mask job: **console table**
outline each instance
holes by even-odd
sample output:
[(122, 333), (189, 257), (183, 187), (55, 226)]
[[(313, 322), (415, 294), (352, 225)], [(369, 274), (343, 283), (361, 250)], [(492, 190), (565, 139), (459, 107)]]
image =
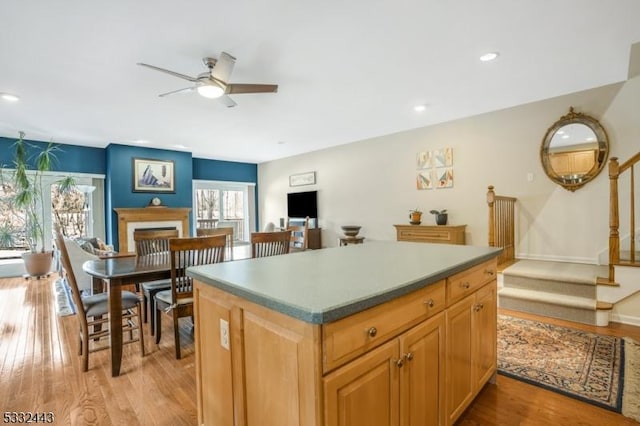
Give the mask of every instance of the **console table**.
[(465, 245), (465, 235), (466, 225), (401, 225), (397, 224), (393, 226), (397, 229), (397, 241), (406, 241), (449, 244)]

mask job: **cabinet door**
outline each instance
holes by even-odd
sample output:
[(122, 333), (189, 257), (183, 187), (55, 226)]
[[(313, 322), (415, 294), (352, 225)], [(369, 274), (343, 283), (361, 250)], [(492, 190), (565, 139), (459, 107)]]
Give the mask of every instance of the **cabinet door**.
[(475, 388), (473, 380), (473, 340), (472, 323), (475, 294), (471, 294), (450, 307), (446, 313), (446, 330), (447, 336), (446, 349), (447, 405), (448, 423), (452, 424), (459, 416), (473, 399)]
[(405, 365), (401, 369), (400, 398), (400, 412), (401, 424), (409, 426), (442, 425), (446, 424), (444, 388), (445, 319), (444, 313), (441, 313), (432, 318), (407, 331), (400, 339), (401, 356), (405, 358)]
[(229, 332), (229, 324), (231, 320), (231, 305), (213, 297), (207, 290), (207, 286), (196, 287), (194, 292), (195, 324), (196, 378), (198, 414), (198, 424), (213, 424), (223, 426), (234, 426), (233, 394), (228, 390), (232, 388), (232, 369), (231, 346), (226, 348), (221, 345), (223, 340), (230, 343), (230, 335), (222, 336), (221, 320), (226, 322), (225, 334)]
[(398, 341), (395, 339), (356, 359), (328, 375), (324, 378), (325, 420), (325, 426), (399, 426), (399, 380), (400, 368), (397, 364), (399, 357)]
[(496, 343), (497, 325), (497, 309), (496, 280), (477, 291), (474, 308), (473, 323), (473, 333), (475, 344), (474, 355), (474, 379), (477, 392), (488, 381), (495, 372), (497, 368), (497, 347)]

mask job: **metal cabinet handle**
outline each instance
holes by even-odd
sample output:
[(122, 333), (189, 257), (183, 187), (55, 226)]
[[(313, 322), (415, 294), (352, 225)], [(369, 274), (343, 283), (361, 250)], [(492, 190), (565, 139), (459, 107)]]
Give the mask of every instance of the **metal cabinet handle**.
[(427, 305), (430, 309), (431, 308), (433, 307), (435, 303), (434, 303), (433, 299), (430, 299), (424, 302), (426, 306)]
[(371, 337), (375, 337), (377, 334), (377, 329), (375, 327), (371, 327), (368, 331), (368, 335)]
[(404, 358), (408, 361), (409, 361), (413, 360), (414, 356), (414, 354), (410, 352), (406, 354), (405, 353)]
[(486, 271), (486, 275), (487, 274), (491, 276), (493, 276), (495, 274), (494, 270), (490, 269)]
[(468, 282), (463, 282), (465, 283), (461, 283), (461, 286), (466, 289), (469, 289), (470, 287), (470, 283)]
[(404, 360), (405, 359), (401, 358), (397, 360), (395, 364), (396, 364), (397, 367), (401, 368), (404, 364)]

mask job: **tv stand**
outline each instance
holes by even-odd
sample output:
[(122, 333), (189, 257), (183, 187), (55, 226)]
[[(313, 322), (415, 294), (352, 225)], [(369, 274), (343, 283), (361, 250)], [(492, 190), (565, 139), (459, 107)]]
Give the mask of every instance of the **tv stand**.
[(313, 250), (322, 248), (321, 241), (321, 228), (309, 228), (308, 231), (308, 249), (313, 249)]

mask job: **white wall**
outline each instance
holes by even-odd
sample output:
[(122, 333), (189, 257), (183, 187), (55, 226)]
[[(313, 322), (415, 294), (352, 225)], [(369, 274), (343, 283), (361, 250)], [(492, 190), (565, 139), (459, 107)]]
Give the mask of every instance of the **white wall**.
[[(541, 141), (547, 129), (573, 106), (577, 111), (591, 115), (599, 120), (608, 133), (611, 147), (609, 156), (617, 156), (623, 161), (640, 150), (640, 121), (637, 114), (640, 109), (640, 77), (628, 81), (468, 118), (357, 142), (258, 165), (260, 226), (286, 216), (286, 193), (294, 191), (318, 190), (319, 224), (322, 228), (323, 247), (336, 247), (341, 225), (362, 225), (361, 235), (370, 240), (395, 240), (395, 224), (407, 224), (409, 210), (417, 207), (426, 212), (433, 209), (448, 209), (450, 224), (467, 224), (467, 244), (486, 245), (488, 213), (486, 202), (487, 185), (495, 185), (497, 194), (517, 197), (517, 257), (597, 263), (598, 256), (608, 245), (609, 182), (606, 167), (598, 177), (576, 192), (570, 192), (556, 185), (547, 178), (541, 167), (539, 155)], [(415, 153), (444, 147), (453, 147), (454, 188), (449, 189), (415, 190)], [(316, 171), (316, 185), (291, 188), (287, 185), (289, 174)], [(434, 224), (434, 217), (425, 212), (423, 223)], [(534, 173), (533, 183), (527, 180), (527, 173)]]

